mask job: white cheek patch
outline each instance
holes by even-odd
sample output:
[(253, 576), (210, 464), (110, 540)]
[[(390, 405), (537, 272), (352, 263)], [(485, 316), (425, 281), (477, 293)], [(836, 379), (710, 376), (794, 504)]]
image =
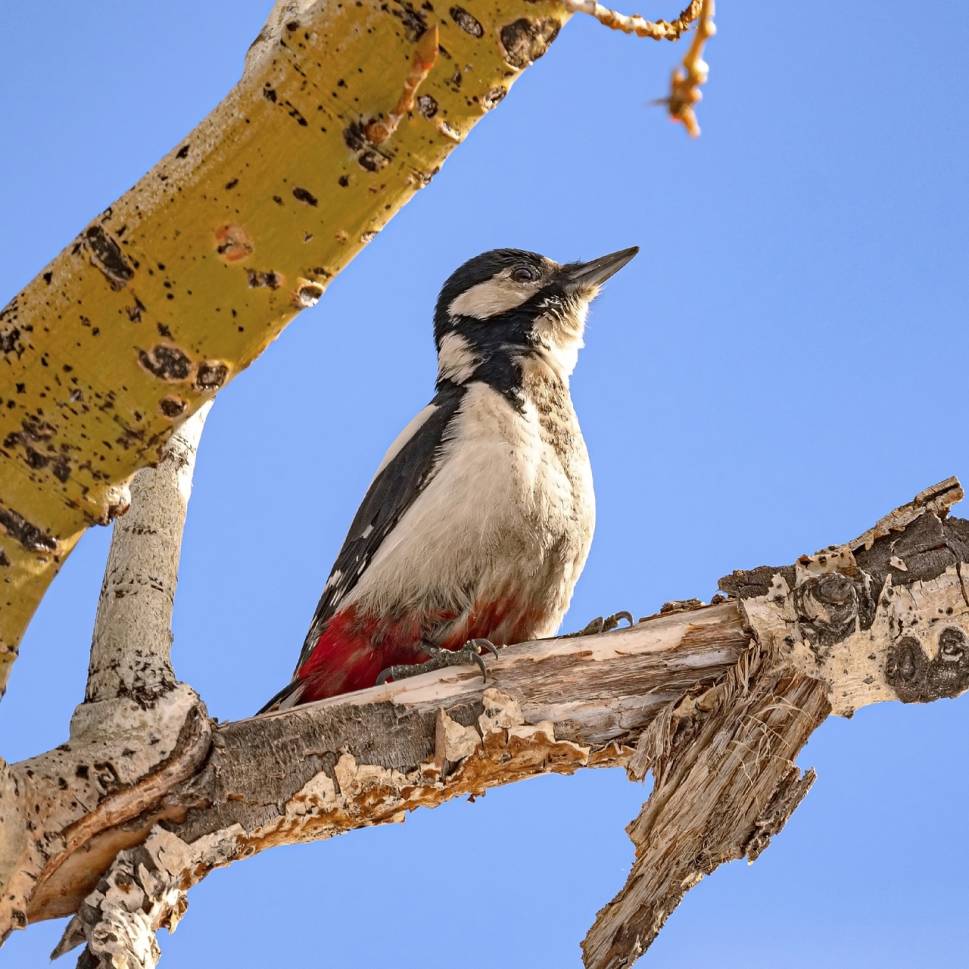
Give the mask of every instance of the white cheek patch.
[(461, 383), (469, 379), (478, 363), (479, 359), (462, 336), (455, 333), (448, 333), (441, 340), (439, 352), (439, 376)]
[(502, 274), (471, 287), (453, 300), (448, 310), (451, 317), (464, 316), (485, 320), (520, 306), (534, 294), (540, 285), (540, 281), (521, 283), (513, 281), (507, 275)]

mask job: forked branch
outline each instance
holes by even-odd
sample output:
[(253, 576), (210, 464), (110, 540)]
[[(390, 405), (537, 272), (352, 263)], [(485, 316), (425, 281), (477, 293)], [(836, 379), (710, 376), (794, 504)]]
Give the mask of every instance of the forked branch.
[[(592, 636), (551, 639), (507, 648), (490, 666), (487, 684), (475, 671), (454, 668), (276, 714), (212, 728), (199, 707), (151, 705), (137, 713), (123, 706), (101, 734), (90, 716), (69, 746), (6, 769), (0, 795), (13, 820), (29, 818), (32, 829), (12, 823), (0, 861), (9, 861), (11, 844), (26, 844), (13, 877), (9, 863), (0, 913), (8, 929), (29, 921), (76, 912), (60, 951), (85, 941), (89, 959), (125, 956), (131, 965), (151, 966), (158, 957), (153, 929), (176, 922), (185, 907), (185, 890), (212, 870), (276, 845), (325, 838), (356, 828), (402, 820), (408, 811), (534, 775), (602, 765), (624, 765), (634, 779), (654, 771), (655, 790), (631, 830), (638, 856), (626, 887), (600, 914), (583, 947), (588, 967), (626, 966), (648, 946), (685, 890), (726, 859), (757, 856), (803, 796), (814, 775), (800, 773), (792, 758), (830, 710), (843, 713), (879, 700), (926, 701), (961, 693), (969, 687), (969, 603), (961, 572), (969, 566), (969, 522), (946, 516), (962, 489), (951, 478), (892, 513), (858, 539), (780, 567), (737, 572), (721, 581), (728, 600), (648, 617), (629, 629)], [(146, 745), (167, 723), (169, 740), (163, 761), (112, 747), (110, 738), (127, 729), (129, 744)]]

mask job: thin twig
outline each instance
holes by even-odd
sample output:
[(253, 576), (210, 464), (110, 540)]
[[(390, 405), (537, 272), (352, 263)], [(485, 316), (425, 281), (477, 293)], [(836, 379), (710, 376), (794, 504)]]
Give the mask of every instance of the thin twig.
[(692, 0), (673, 21), (660, 20), (654, 21), (647, 20), (639, 15), (626, 15), (613, 10), (593, 0), (563, 0), (565, 7), (571, 11), (591, 15), (604, 25), (612, 29), (652, 39), (673, 41), (677, 40), (699, 16), (703, 0)]
[(591, 15), (608, 28), (656, 40), (677, 40), (696, 20), (697, 28), (681, 67), (676, 68), (672, 75), (669, 96), (652, 102), (666, 105), (671, 119), (683, 124), (692, 137), (699, 137), (700, 131), (694, 107), (703, 97), (699, 89), (708, 80), (709, 68), (701, 56), (706, 42), (717, 32), (713, 21), (715, 0), (692, 0), (674, 21), (649, 21), (638, 15), (624, 15), (593, 0), (561, 0), (569, 11)]
[(672, 120), (682, 123), (691, 137), (699, 137), (700, 127), (696, 118), (695, 105), (703, 98), (699, 87), (706, 83), (709, 75), (709, 66), (702, 58), (703, 49), (708, 40), (715, 35), (716, 29), (713, 21), (715, 0), (703, 0), (702, 9), (695, 33), (687, 53), (682, 62), (682, 69), (676, 68), (672, 73), (670, 96), (662, 102), (667, 104), (669, 114)]
[(365, 134), (369, 144), (378, 145), (384, 142), (395, 132), (403, 118), (414, 108), (416, 92), (427, 77), (436, 62), (438, 54), (438, 25), (433, 26), (423, 34), (417, 44), (410, 71), (405, 79), (403, 89), (396, 105), (388, 114), (386, 120), (373, 120), (365, 127)]

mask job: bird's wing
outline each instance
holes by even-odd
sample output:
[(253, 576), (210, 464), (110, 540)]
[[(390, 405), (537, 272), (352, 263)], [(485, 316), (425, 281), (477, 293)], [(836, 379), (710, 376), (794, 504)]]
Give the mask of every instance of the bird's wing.
[(447, 383), (402, 432), (388, 450), (355, 516), (332, 569), (305, 640), (296, 669), (300, 668), (310, 655), (327, 623), (356, 584), (384, 540), (436, 473), (438, 457), (447, 427), (460, 405), (465, 388)]

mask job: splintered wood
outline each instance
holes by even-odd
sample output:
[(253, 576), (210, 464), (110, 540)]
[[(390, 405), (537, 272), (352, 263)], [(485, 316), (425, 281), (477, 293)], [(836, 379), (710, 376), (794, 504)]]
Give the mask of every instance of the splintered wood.
[[(825, 716), (889, 698), (923, 703), (969, 690), (969, 603), (962, 572), (969, 567), (969, 521), (947, 516), (962, 489), (951, 479), (923, 492), (850, 543), (831, 546), (786, 566), (737, 571), (720, 581), (728, 600), (707, 607), (684, 600), (674, 609), (612, 632), (519, 644), (488, 660), (488, 682), (474, 669), (452, 668), (258, 718), (215, 726), (189, 687), (179, 683), (161, 696), (149, 691), (136, 703), (119, 683), (118, 695), (79, 706), (69, 744), (20, 764), (0, 765), (0, 805), (4, 818), (0, 848), (0, 928), (5, 933), (39, 919), (74, 913), (59, 951), (84, 943), (88, 965), (154, 965), (159, 954), (153, 931), (182, 917), (188, 889), (211, 871), (273, 846), (331, 837), (356, 828), (401, 821), (409, 811), (536, 775), (604, 765), (625, 767), (634, 780), (652, 771), (655, 788), (630, 830), (637, 856), (625, 886), (599, 914), (582, 947), (589, 969), (626, 967), (646, 950), (686, 891), (726, 860), (758, 857), (803, 798), (814, 778), (793, 762), (807, 738)], [(157, 473), (177, 489), (173, 465), (162, 462)]]
[(764, 657), (759, 654), (744, 671), (732, 671), (722, 684), (689, 694), (669, 708), (668, 714), (657, 718), (644, 734), (639, 746), (654, 776), (654, 791), (628, 830), (637, 854), (627, 881), (620, 893), (600, 912), (582, 945), (585, 965), (591, 969), (617, 969), (631, 964), (647, 949), (685, 893), (722, 863), (745, 857), (754, 860), (783, 825), (814, 781), (814, 772), (801, 773), (792, 760), (829, 711), (823, 684), (802, 676), (763, 675)]

